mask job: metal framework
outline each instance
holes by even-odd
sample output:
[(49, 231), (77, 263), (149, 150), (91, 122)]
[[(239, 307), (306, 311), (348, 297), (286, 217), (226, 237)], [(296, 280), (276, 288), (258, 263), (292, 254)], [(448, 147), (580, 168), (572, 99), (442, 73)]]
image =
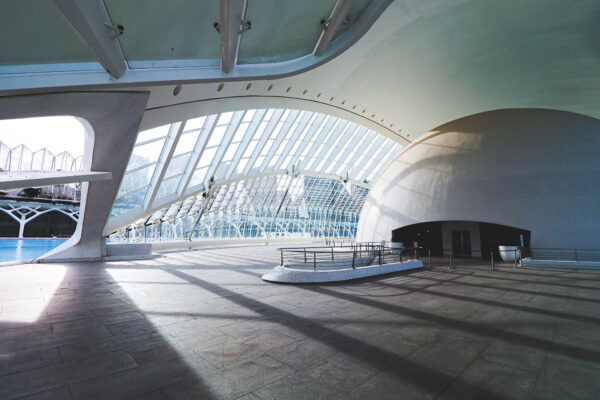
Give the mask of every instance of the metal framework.
[[(244, 79), (283, 76), (308, 70), (347, 49), (367, 31), (393, 0), (372, 0), (360, 2), (362, 7), (349, 29), (340, 34), (338, 28), (344, 19), (352, 2), (348, 0), (339, 0), (333, 8), (329, 17), (323, 25), (324, 31), (315, 42), (314, 50), (290, 60), (283, 54), (278, 54), (256, 63), (237, 65), (237, 55), (242, 44), (240, 37), (243, 32), (251, 28), (251, 21), (244, 21), (248, 0), (220, 0), (220, 12), (219, 23), (214, 26), (219, 33), (220, 47), (220, 60), (209, 58), (187, 59), (154, 59), (130, 60), (123, 47), (122, 38), (130, 33), (115, 20), (111, 20), (111, 9), (107, 2), (100, 0), (51, 0), (55, 7), (72, 30), (92, 53), (97, 62), (90, 61), (80, 62), (67, 61), (58, 63), (49, 61), (33, 64), (0, 65), (0, 88), (8, 90), (48, 87), (114, 84), (116, 80), (121, 83), (135, 83), (148, 82)], [(273, 18), (271, 24), (274, 32), (288, 29)], [(197, 23), (207, 23), (206, 19), (199, 16)], [(203, 41), (216, 39), (209, 37), (198, 37)], [(307, 19), (306, 24), (319, 23)], [(284, 10), (287, 4), (283, 2), (281, 6)], [(163, 2), (168, 8), (171, 3)], [(254, 7), (261, 7), (259, 2)]]
[(76, 223), (78, 222), (79, 214), (79, 205), (46, 204), (40, 203), (16, 202), (0, 201), (0, 211), (11, 217), (15, 221), (19, 224), (19, 229), (18, 238), (23, 238), (24, 236), (25, 226), (40, 216), (52, 212), (58, 212), (66, 215)]
[(333, 116), (300, 110), (280, 109), (264, 109), (229, 112), (186, 120), (140, 132), (105, 231), (107, 235), (117, 232), (115, 238), (133, 240), (154, 240), (298, 237), (353, 237), (360, 212), (372, 180), (400, 149), (400, 145), (384, 136), (357, 124)]
[(335, 35), (336, 31), (342, 23), (352, 5), (352, 0), (338, 0), (334, 8), (330, 17), (325, 21), (323, 21), (323, 32), (315, 47), (314, 54), (317, 56), (322, 56), (330, 42), (332, 41)]
[(56, 7), (63, 16), (69, 25), (96, 57), (98, 61), (111, 76), (115, 78), (119, 78), (127, 71), (128, 67), (126, 60), (119, 43), (117, 39), (123, 32), (122, 28), (113, 26), (110, 19), (108, 12), (102, 0), (52, 0)]
[(22, 144), (13, 148), (11, 148), (0, 141), (0, 171), (81, 171), (82, 156), (76, 157), (65, 151), (58, 154), (54, 154), (45, 147), (34, 152), (26, 146)]

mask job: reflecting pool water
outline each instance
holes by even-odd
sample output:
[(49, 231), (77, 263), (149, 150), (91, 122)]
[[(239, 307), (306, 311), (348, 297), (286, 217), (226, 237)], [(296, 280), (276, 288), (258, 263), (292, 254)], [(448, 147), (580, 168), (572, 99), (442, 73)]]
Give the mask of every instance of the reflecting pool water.
[(36, 259), (66, 241), (66, 239), (0, 239), (0, 263), (15, 261), (23, 261)]

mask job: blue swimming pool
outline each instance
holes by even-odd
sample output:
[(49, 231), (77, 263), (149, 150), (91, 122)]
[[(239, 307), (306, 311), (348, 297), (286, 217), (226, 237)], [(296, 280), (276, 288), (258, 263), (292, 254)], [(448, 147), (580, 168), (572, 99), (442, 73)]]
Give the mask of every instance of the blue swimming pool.
[(0, 239), (0, 263), (15, 261), (22, 261), (35, 259), (58, 246), (66, 241), (66, 239)]

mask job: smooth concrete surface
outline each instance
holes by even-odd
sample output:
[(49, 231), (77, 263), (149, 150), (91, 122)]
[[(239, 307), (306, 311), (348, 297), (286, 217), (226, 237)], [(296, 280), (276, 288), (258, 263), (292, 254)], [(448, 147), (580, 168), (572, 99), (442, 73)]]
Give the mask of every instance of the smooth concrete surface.
[[(313, 70), (279, 79), (265, 70), (265, 76), (251, 81), (233, 73), (230, 77), (202, 82), (202, 68), (174, 68), (170, 71), (147, 70), (159, 83), (155, 85), (149, 82), (134, 86), (130, 82), (121, 84), (121, 88), (152, 91), (147, 113), (160, 113), (159, 119), (148, 116), (145, 129), (165, 123), (170, 114), (193, 103), (201, 110), (204, 103), (227, 101), (240, 98), (243, 102), (219, 111), (260, 108), (260, 99), (266, 97), (284, 107), (304, 107), (296, 104), (301, 101), (314, 103), (314, 107), (328, 107), (326, 113), (335, 115), (336, 109), (342, 111), (341, 118), (350, 119), (343, 114), (352, 113), (361, 125), (377, 124), (379, 131), (412, 141), (440, 124), (480, 112), (504, 108), (549, 108), (576, 112), (600, 118), (600, 81), (597, 77), (600, 71), (597, 40), (600, 35), (600, 5), (597, 0), (580, 0), (568, 2), (560, 0), (482, 0), (405, 0), (392, 2), (366, 34), (346, 51)], [(46, 74), (47, 79), (53, 79), (56, 88), (83, 83), (91, 72), (75, 72), (68, 78)], [(186, 71), (194, 73), (197, 80), (186, 82), (180, 78)], [(119, 89), (119, 80), (108, 80), (104, 88)], [(26, 87), (43, 87), (45, 83), (32, 79)], [(174, 88), (181, 84), (182, 90), (174, 96)]]
[(0, 268), (0, 399), (134, 399), (138, 400), (191, 399), (503, 399), (597, 399), (600, 391), (600, 271), (541, 269), (516, 269), (498, 264), (496, 272), (487, 266), (455, 259), (456, 270), (447, 271), (447, 260), (434, 260), (434, 269), (394, 274), (341, 284), (291, 286), (266, 283), (259, 278), (278, 261), (279, 254), (273, 246), (177, 252), (155, 260), (131, 262), (20, 265)]
[(355, 268), (333, 268), (325, 270), (300, 269), (277, 265), (272, 270), (261, 276), (262, 279), (269, 282), (286, 283), (318, 283), (347, 281), (374, 276), (422, 268), (424, 263), (419, 260), (410, 260), (412, 261), (399, 262), (380, 265), (372, 265)]
[(103, 254), (103, 230), (110, 213), (136, 139), (139, 125), (149, 96), (148, 92), (111, 92), (84, 92), (62, 93), (0, 97), (0, 119), (7, 119), (62, 115), (70, 115), (79, 118), (86, 128), (82, 169), (86, 171), (99, 171), (112, 173), (112, 180), (82, 183), (82, 188), (79, 221), (74, 234), (69, 240), (44, 256), (39, 260), (48, 262), (70, 260), (99, 260)]
[(482, 113), (460, 119), (436, 128), (423, 138), (405, 149), (379, 176), (368, 196), (359, 223), (357, 241), (369, 241), (391, 238), (392, 230), (408, 225), (422, 222), (456, 220), (494, 223), (531, 230), (531, 248), (560, 248), (595, 249), (599, 248), (600, 226), (598, 219), (600, 212), (600, 120), (568, 112), (534, 109), (510, 109)]
[(152, 243), (106, 243), (106, 256), (146, 256), (151, 255), (152, 251)]
[[(346, 51), (315, 70), (276, 80), (273, 76), (253, 81), (249, 90), (246, 89), (249, 81), (226, 82), (219, 92), (220, 80), (207, 83), (175, 82), (172, 85), (144, 86), (152, 92), (146, 119), (150, 123), (146, 127), (161, 126), (170, 114), (181, 109), (198, 108), (200, 116), (207, 103), (236, 101), (235, 106), (221, 108), (222, 111), (259, 107), (263, 98), (278, 102), (280, 107), (305, 107), (296, 105), (299, 100), (315, 103), (313, 107), (329, 107), (321, 112), (336, 115), (336, 108), (343, 113), (339, 117), (350, 119), (343, 114), (352, 113), (358, 119), (354, 121), (366, 126), (379, 125), (378, 131), (397, 136), (399, 142), (412, 141), (435, 127), (461, 117), (500, 108), (552, 108), (600, 117), (600, 60), (595, 39), (600, 35), (598, 0), (580, 0), (566, 3), (560, 0), (507, 0), (501, 2), (486, 0), (403, 0), (393, 2), (364, 36)], [(182, 83), (183, 88), (178, 97), (172, 94), (176, 83)]]

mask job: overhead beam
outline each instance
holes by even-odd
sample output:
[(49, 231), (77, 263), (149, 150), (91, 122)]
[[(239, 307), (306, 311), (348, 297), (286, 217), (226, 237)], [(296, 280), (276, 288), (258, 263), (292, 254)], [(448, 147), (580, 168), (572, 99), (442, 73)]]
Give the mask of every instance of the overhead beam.
[(238, 42), (241, 31), (243, 4), (243, 0), (220, 0), (220, 21), (218, 29), (221, 41), (220, 52), (221, 64), (221, 68), (224, 73), (228, 73), (233, 69), (236, 55)]
[(52, 2), (65, 19), (68, 24), (84, 43), (92, 52), (98, 61), (111, 76), (118, 79), (127, 71), (127, 63), (117, 38), (124, 30), (113, 26), (104, 4), (103, 0), (52, 0)]
[(325, 51), (334, 37), (337, 30), (344, 20), (352, 5), (352, 0), (338, 0), (328, 20), (323, 25), (323, 31), (315, 48), (314, 55), (319, 57), (323, 55)]
[(9, 171), (0, 173), (0, 190), (4, 191), (25, 188), (36, 188), (45, 186), (76, 183), (83, 182), (90, 182), (104, 180), (109, 180), (113, 177), (111, 172), (74, 171), (73, 171)]

